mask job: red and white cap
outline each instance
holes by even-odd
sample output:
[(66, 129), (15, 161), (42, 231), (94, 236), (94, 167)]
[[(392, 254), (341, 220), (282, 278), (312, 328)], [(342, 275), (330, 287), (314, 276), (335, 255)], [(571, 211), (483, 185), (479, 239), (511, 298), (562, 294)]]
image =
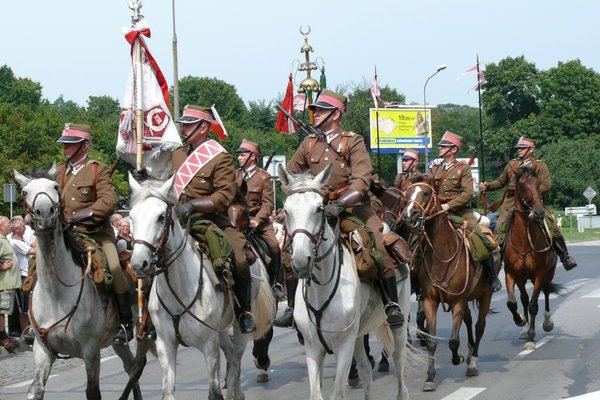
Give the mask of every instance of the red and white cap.
[(183, 115), (177, 121), (184, 124), (196, 123), (202, 121), (208, 122), (212, 124), (216, 122), (213, 115), (211, 108), (198, 106), (194, 105), (186, 105), (183, 111)]
[(420, 157), (419, 153), (417, 151), (410, 149), (409, 149), (405, 151), (403, 155), (402, 160), (414, 160), (418, 162)]
[(438, 146), (443, 146), (450, 147), (455, 146), (460, 149), (462, 145), (462, 137), (450, 131), (446, 131), (438, 144)]
[(242, 144), (241, 142), (240, 146), (236, 152), (236, 153), (249, 152), (254, 154), (258, 157), (259, 157), (261, 152), (260, 150), (260, 146), (256, 143), (253, 142), (246, 139), (243, 139)]
[(523, 137), (521, 137), (515, 147), (518, 148), (531, 148), (535, 149), (535, 144), (534, 140)]
[(59, 143), (77, 143), (90, 140), (90, 126), (85, 124), (76, 124), (66, 123), (61, 136), (57, 141)]

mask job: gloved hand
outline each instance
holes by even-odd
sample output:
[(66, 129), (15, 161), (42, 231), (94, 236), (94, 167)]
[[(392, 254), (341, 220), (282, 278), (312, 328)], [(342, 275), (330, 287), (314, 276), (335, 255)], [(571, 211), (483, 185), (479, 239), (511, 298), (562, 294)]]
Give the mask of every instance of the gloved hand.
[(328, 218), (338, 217), (346, 208), (346, 206), (345, 206), (339, 202), (335, 201), (331, 201), (333, 202), (330, 202), (324, 207), (323, 212), (324, 210), (324, 215)]
[(184, 203), (177, 203), (176, 208), (175, 206), (175, 211), (180, 220), (187, 220), (191, 214), (195, 212), (195, 207), (193, 203), (191, 202), (188, 202)]
[[(83, 222), (89, 219), (93, 216), (93, 212), (91, 208), (85, 208), (68, 215), (65, 215), (65, 219), (67, 223), (72, 223)], [(88, 221), (86, 222), (90, 222), (92, 221)]]
[(146, 169), (144, 168), (140, 168), (142, 169), (135, 169), (131, 171), (131, 175), (132, 175), (134, 179), (140, 183), (148, 179), (148, 174)]

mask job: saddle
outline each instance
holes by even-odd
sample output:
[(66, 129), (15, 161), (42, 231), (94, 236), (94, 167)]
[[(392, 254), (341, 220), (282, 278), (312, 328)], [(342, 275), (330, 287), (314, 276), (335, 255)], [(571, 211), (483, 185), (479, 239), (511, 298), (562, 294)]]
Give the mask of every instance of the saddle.
[(382, 268), (384, 261), (383, 256), (375, 247), (375, 238), (372, 232), (361, 220), (347, 212), (343, 212), (340, 216), (340, 234), (345, 241), (355, 258), (359, 277), (363, 281), (373, 281), (376, 279), (378, 270)]
[(493, 252), (499, 249), (499, 245), (491, 230), (485, 226), (479, 225), (480, 230), (478, 231), (474, 224), (468, 223), (461, 217), (450, 215), (449, 219), (453, 226), (458, 230), (465, 229), (469, 248), (471, 255), (476, 262), (480, 262), (487, 259)]

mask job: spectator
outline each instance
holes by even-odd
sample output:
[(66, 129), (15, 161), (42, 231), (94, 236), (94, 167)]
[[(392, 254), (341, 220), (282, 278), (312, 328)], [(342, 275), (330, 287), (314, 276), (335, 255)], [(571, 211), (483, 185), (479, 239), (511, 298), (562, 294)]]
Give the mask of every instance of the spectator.
[(116, 237), (118, 234), (120, 221), (124, 218), (123, 217), (121, 214), (115, 213), (116, 214), (112, 214), (110, 218), (110, 223), (113, 228)]
[(6, 237), (10, 231), (10, 220), (5, 216), (0, 216), (0, 346), (3, 346), (7, 351), (13, 351), (18, 343), (8, 336), (6, 332), (5, 321), (5, 315), (11, 315), (14, 301), (16, 295), (15, 290), (21, 288), (21, 282), (17, 258), (16, 255)]
[(133, 251), (132, 241), (132, 237), (130, 235), (131, 224), (129, 218), (123, 218), (119, 223), (118, 228), (118, 232), (116, 238), (116, 245), (118, 253), (120, 253), (124, 250)]
[[(25, 239), (26, 226), (23, 218), (15, 217), (11, 222), (12, 238), (10, 242), (17, 257), (20, 273), (22, 283), (28, 275), (28, 267), (31, 257), (35, 255), (37, 247), (35, 241), (28, 243)], [(20, 334), (24, 333), (26, 328), (30, 325), (28, 314), (29, 299), (29, 295), (25, 293), (20, 289), (17, 289), (17, 307), (19, 311), (16, 318), (19, 321), (11, 323), (9, 319), (9, 331), (11, 331), (17, 326), (21, 326), (18, 330)], [(22, 336), (27, 343), (32, 344), (34, 335), (30, 332)], [(11, 317), (15, 317), (14, 313)]]

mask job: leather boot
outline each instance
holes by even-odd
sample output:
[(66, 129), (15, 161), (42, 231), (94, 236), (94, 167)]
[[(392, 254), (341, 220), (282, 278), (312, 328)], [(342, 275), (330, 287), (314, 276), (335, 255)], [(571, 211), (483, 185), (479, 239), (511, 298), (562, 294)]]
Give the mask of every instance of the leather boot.
[(496, 274), (494, 262), (492, 254), (488, 258), (481, 262), (482, 265), (486, 271), (488, 275), (488, 283), (494, 293), (502, 289), (502, 285)]
[(233, 287), (233, 288), (240, 305), (235, 307), (236, 315), (239, 323), (240, 329), (243, 334), (248, 334), (256, 331), (256, 323), (254, 317), (251, 313), (251, 278), (245, 279), (237, 278)]
[(573, 257), (569, 255), (565, 241), (563, 236), (561, 235), (554, 238), (553, 246), (562, 263), (566, 271), (568, 271), (576, 267), (577, 263)]
[(393, 328), (402, 326), (404, 322), (404, 315), (398, 303), (398, 295), (395, 276), (385, 278), (381, 278), (380, 281), (384, 292), (382, 297), (385, 304), (385, 310), (388, 324)]
[(115, 334), (113, 338), (113, 343), (118, 344), (123, 344), (129, 342), (133, 337), (133, 320), (131, 306), (131, 299), (130, 294), (128, 291), (127, 293), (115, 294), (115, 298), (117, 302), (118, 309), (121, 326)]
[(290, 328), (293, 326), (294, 320), (293, 314), (295, 297), (298, 281), (297, 279), (286, 279), (288, 306), (284, 312), (281, 316), (269, 322), (274, 326), (285, 328)]
[(272, 254), (271, 267), (270, 281), (273, 293), (277, 301), (281, 301), (285, 299), (285, 295), (283, 291), (282, 281), (280, 272), (281, 268), (281, 255), (278, 251)]

